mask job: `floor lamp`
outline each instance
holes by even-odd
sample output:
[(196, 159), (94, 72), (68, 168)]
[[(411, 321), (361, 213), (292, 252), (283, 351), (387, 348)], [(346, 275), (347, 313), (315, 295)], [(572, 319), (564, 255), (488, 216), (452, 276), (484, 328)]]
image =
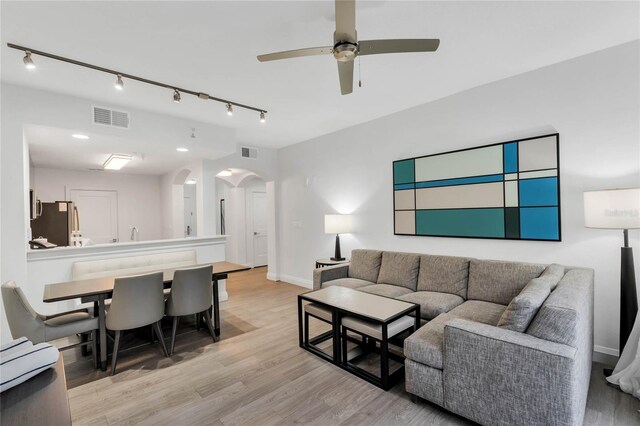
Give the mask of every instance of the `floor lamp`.
[[(624, 245), (621, 249), (620, 295), (620, 324), (619, 351), (621, 355), (633, 327), (638, 310), (637, 292), (632, 249), (629, 245), (628, 230), (640, 228), (640, 188), (630, 188), (628, 189), (616, 189), (597, 191), (589, 191), (584, 193), (584, 204), (585, 226), (590, 228), (613, 229), (619, 229), (623, 230)], [(605, 369), (605, 374), (611, 374)]]
[(332, 261), (343, 261), (346, 259), (341, 255), (339, 234), (349, 233), (351, 232), (352, 224), (351, 215), (331, 214), (327, 214), (325, 217), (325, 233), (330, 234), (336, 234), (335, 245), (335, 250), (334, 257), (330, 257)]

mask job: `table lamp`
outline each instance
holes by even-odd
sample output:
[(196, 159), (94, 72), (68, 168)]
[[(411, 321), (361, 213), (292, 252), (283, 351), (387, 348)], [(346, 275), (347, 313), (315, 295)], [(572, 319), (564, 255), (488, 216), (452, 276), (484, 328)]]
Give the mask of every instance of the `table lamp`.
[(621, 289), (620, 302), (620, 351), (621, 355), (635, 321), (638, 309), (637, 292), (632, 249), (629, 245), (628, 236), (628, 229), (640, 229), (640, 188), (631, 188), (627, 189), (616, 189), (584, 192), (584, 206), (585, 226), (589, 228), (614, 229), (623, 229), (624, 245), (621, 249), (621, 266), (620, 285)]
[(335, 253), (331, 260), (336, 261), (342, 261), (346, 259), (341, 256), (339, 234), (350, 233), (352, 228), (352, 215), (332, 214), (325, 214), (325, 233), (330, 234), (336, 234), (335, 247)]

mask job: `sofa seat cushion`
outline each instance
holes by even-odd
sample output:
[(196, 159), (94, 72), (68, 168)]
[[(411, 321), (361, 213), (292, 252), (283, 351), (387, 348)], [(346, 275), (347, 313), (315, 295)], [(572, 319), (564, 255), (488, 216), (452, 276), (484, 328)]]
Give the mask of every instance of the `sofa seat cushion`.
[(322, 288), (333, 286), (340, 286), (355, 289), (366, 286), (369, 286), (373, 284), (372, 282), (360, 279), (354, 278), (341, 278), (322, 283)]
[(355, 278), (373, 282), (373, 283), (377, 282), (382, 259), (382, 251), (357, 249), (351, 251), (351, 258), (349, 266), (348, 277), (351, 278)]
[(498, 327), (522, 333), (526, 330), (533, 319), (544, 302), (550, 294), (551, 288), (549, 281), (541, 277), (531, 280), (520, 293), (511, 301), (502, 315), (498, 323)]
[(395, 298), (406, 294), (413, 293), (413, 291), (404, 287), (395, 285), (385, 284), (374, 284), (363, 287), (358, 287), (357, 290), (381, 296)]
[(515, 262), (483, 260), (471, 259), (469, 269), (469, 281), (468, 286), (467, 299), (485, 301), (504, 305), (508, 305), (514, 297), (518, 295), (523, 288), (528, 284), (531, 279), (539, 277), (545, 269), (546, 265)]
[(446, 313), (464, 302), (463, 298), (454, 294), (426, 291), (418, 291), (416, 292), (410, 293), (397, 297), (400, 300), (421, 305), (420, 306), (420, 316), (424, 319), (431, 320), (443, 313)]
[(470, 259), (466, 258), (449, 256), (425, 255), (421, 255), (419, 272), (417, 286), (417, 291), (427, 291), (454, 294), (466, 298), (467, 294), (469, 263)]
[(405, 287), (413, 291), (417, 290), (417, 280), (420, 262), (420, 255), (411, 253), (391, 252), (383, 252), (380, 273), (377, 280), (378, 284), (391, 284)]
[(406, 358), (425, 365), (442, 370), (443, 368), (443, 354), (444, 328), (447, 322), (457, 317), (449, 313), (444, 313), (432, 320), (405, 339), (404, 344), (404, 354)]
[(499, 304), (488, 302), (473, 300), (469, 300), (458, 306), (450, 311), (449, 314), (459, 318), (461, 318), (486, 324), (496, 326), (505, 310), (506, 306)]

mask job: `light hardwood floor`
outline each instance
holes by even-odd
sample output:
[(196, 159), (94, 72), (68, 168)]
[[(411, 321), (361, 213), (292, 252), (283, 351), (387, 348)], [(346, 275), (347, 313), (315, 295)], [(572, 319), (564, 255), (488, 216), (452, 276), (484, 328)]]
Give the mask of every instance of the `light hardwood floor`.
[[(401, 382), (387, 393), (299, 348), (297, 340), (296, 295), (307, 290), (287, 283), (276, 283), (266, 280), (264, 267), (232, 275), (226, 284), (231, 299), (222, 304), (222, 340), (214, 344), (204, 330), (179, 336), (174, 357), (164, 358), (158, 345), (148, 345), (123, 353), (119, 358), (118, 374), (113, 377), (91, 370), (89, 359), (66, 355), (71, 372), (69, 396), (73, 421), (77, 425), (163, 424), (260, 425), (305, 423), (323, 425), (337, 424), (398, 425), (410, 424), (431, 425), (466, 425), (471, 423), (426, 402), (412, 403)], [(601, 375), (601, 365), (594, 365), (585, 422), (589, 425), (640, 425), (640, 401), (606, 385)]]

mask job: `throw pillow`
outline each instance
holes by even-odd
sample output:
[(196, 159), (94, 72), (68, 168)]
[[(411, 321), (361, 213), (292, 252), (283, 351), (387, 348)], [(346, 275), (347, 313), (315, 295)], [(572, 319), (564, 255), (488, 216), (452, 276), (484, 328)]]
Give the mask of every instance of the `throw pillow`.
[(524, 333), (544, 302), (551, 292), (551, 286), (547, 280), (541, 278), (537, 278), (531, 280), (520, 293), (511, 301), (502, 315), (498, 323), (498, 327)]

